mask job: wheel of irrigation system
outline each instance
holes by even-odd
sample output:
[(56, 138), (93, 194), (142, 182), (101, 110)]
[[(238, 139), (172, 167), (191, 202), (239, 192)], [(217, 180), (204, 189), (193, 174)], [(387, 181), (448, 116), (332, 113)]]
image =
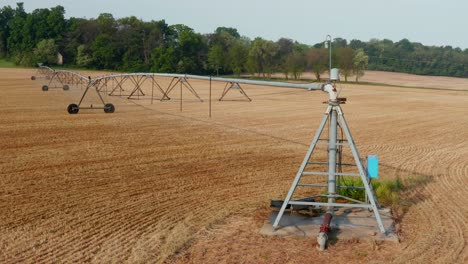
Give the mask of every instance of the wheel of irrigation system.
[(64, 85), (63, 88), (64, 91), (67, 91), (71, 88), (67, 85)]
[(105, 104), (104, 108), (104, 112), (107, 113), (114, 113), (115, 111), (115, 106), (113, 104), (109, 103), (107, 104)]
[(48, 91), (49, 87), (47, 85), (43, 85), (45, 86), (42, 86), (42, 91)]
[(77, 114), (79, 111), (79, 106), (75, 104), (70, 104), (67, 108), (68, 113), (71, 114)]
[(35, 80), (37, 78), (35, 76), (31, 76), (31, 80)]

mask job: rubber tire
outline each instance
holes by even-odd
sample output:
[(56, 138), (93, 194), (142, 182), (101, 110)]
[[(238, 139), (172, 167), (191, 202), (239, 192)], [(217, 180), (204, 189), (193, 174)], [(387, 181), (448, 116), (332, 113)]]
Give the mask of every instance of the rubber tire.
[(63, 88), (64, 91), (67, 91), (71, 88), (67, 85), (64, 85)]
[(68, 113), (71, 114), (77, 114), (79, 111), (79, 106), (75, 104), (70, 104), (67, 108)]
[(36, 80), (36, 77), (35, 76), (31, 76), (31, 80)]
[(115, 111), (115, 106), (113, 104), (109, 103), (107, 104), (105, 104), (104, 108), (104, 112), (107, 113), (114, 113)]
[(48, 91), (49, 87), (47, 85), (43, 85), (45, 86), (42, 86), (42, 91)]

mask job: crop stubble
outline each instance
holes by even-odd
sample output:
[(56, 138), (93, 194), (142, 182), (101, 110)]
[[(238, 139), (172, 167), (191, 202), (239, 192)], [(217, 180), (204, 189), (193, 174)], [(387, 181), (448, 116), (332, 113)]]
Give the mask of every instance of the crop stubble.
[[(217, 254), (215, 250), (203, 257), (197, 250), (216, 249), (211, 243), (205, 243), (201, 230), (235, 215), (255, 215), (256, 210), (264, 210), (270, 200), (284, 197), (324, 111), (326, 94), (299, 90), (249, 86), (244, 87), (254, 102), (237, 101), (213, 102), (213, 118), (208, 118), (208, 104), (195, 101), (188, 92), (184, 90), (184, 112), (179, 112), (179, 101), (149, 103), (148, 99), (131, 101), (112, 97), (108, 99), (118, 107), (114, 114), (83, 110), (77, 115), (68, 115), (65, 106), (79, 99), (81, 91), (73, 87), (68, 93), (58, 90), (40, 91), (41, 81), (29, 81), (32, 70), (0, 69), (0, 146), (1, 152), (0, 169), (0, 262), (49, 262), (56, 260), (75, 262), (97, 261), (161, 262), (192, 240), (193, 246), (179, 261), (220, 261), (228, 262), (262, 260), (260, 253), (275, 250), (287, 252), (286, 240), (298, 248), (310, 249), (301, 240), (287, 240), (261, 237), (254, 243), (256, 234), (245, 232), (251, 237), (252, 250), (234, 245), (247, 242), (235, 232), (229, 239), (232, 249)], [(343, 108), (361, 154), (373, 153), (379, 155), (385, 177), (406, 177), (421, 175), (427, 179), (425, 183), (415, 187), (405, 194), (411, 202), (408, 212), (402, 217), (401, 228), (402, 244), (386, 245), (378, 253), (362, 254), (362, 259), (375, 261), (460, 263), (468, 261), (468, 253), (466, 248), (468, 211), (467, 206), (468, 142), (467, 92), (429, 90), (371, 86), (344, 85), (343, 95), (350, 101)], [(338, 246), (327, 257), (344, 263), (353, 253)], [(207, 82), (193, 81), (193, 85), (205, 100), (208, 95)], [(272, 261), (301, 261), (300, 254), (283, 259), (279, 253)], [(224, 243), (226, 232), (214, 233), (212, 240)], [(222, 84), (213, 84), (214, 97), (221, 95)], [(303, 258), (325, 256), (310, 250)], [(242, 99), (234, 90), (227, 98)], [(170, 96), (178, 97), (178, 87)]]

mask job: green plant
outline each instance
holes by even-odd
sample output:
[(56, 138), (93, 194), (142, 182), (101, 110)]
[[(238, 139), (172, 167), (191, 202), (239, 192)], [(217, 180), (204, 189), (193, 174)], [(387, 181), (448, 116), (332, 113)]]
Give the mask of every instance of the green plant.
[[(404, 185), (401, 179), (398, 177), (395, 179), (387, 179), (375, 180), (371, 182), (379, 203), (384, 205), (391, 206), (397, 204), (400, 200), (400, 194), (404, 189)], [(363, 189), (347, 188), (339, 188), (339, 194), (348, 197), (358, 200), (364, 201), (365, 197), (365, 192)], [(360, 178), (354, 177), (341, 177), (340, 182), (340, 186), (363, 187), (363, 184)]]
[(391, 206), (398, 204), (400, 200), (400, 193), (404, 188), (400, 178), (397, 178), (393, 180), (382, 180), (374, 183), (373, 186), (376, 194), (380, 203), (384, 205)]
[[(348, 197), (358, 200), (364, 201), (365, 197), (365, 193), (363, 189), (345, 188), (340, 188), (339, 190), (339, 194)], [(363, 187), (363, 184), (360, 178), (352, 177), (341, 177), (340, 180), (340, 186), (359, 187)]]

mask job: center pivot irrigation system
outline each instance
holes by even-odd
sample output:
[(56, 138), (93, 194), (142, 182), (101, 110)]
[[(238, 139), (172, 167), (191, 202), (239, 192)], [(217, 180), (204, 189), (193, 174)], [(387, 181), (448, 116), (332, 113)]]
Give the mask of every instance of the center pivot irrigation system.
[[(252, 101), (240, 84), (262, 85), (295, 88), (308, 88), (309, 86), (305, 84), (300, 84), (282, 83), (262, 81), (254, 81), (242, 79), (224, 78), (182, 74), (156, 73), (128, 73), (107, 75), (94, 78), (84, 76), (78, 73), (64, 70), (54, 70), (46, 66), (40, 65), (36, 75), (31, 77), (32, 80), (41, 79), (49, 80), (47, 84), (42, 86), (42, 90), (46, 91), (59, 88), (68, 91), (71, 86), (78, 86), (85, 89), (78, 104), (70, 104), (67, 111), (71, 114), (77, 114), (80, 109), (103, 109), (107, 113), (114, 113), (115, 107), (111, 104), (106, 104), (100, 93), (104, 93), (110, 96), (124, 96), (128, 99), (135, 99), (146, 95), (142, 88), (145, 83), (151, 85), (151, 105), (155, 97), (155, 90), (161, 94), (160, 101), (171, 100), (170, 94), (179, 84), (182, 93), (182, 87), (191, 92), (200, 102), (204, 101), (192, 86), (189, 80), (199, 80), (219, 82), (226, 82), (221, 97), (217, 100), (222, 101), (226, 95), (231, 90), (238, 90), (243, 97), (248, 101)], [(81, 106), (84, 99), (90, 90), (94, 90), (97, 94), (103, 106), (99, 107), (93, 106), (87, 107)], [(172, 78), (169, 84), (165, 89), (160, 82), (161, 78)]]
[[(335, 209), (340, 207), (365, 208), (373, 212), (380, 231), (386, 233), (379, 211), (379, 205), (370, 181), (368, 173), (362, 162), (340, 105), (346, 103), (346, 98), (339, 98), (335, 83), (339, 80), (339, 70), (330, 67), (330, 80), (325, 84), (310, 83), (304, 84), (280, 82), (211, 77), (203, 76), (179, 74), (149, 73), (135, 73), (107, 75), (91, 79), (78, 74), (66, 71), (55, 71), (49, 68), (45, 70), (41, 67), (41, 73), (49, 76), (49, 86), (55, 78), (64, 86), (72, 83), (87, 86), (78, 104), (70, 104), (67, 111), (71, 114), (76, 114), (81, 109), (103, 109), (107, 113), (114, 113), (115, 107), (111, 104), (106, 104), (100, 94), (105, 91), (109, 95), (121, 95), (125, 90), (122, 85), (130, 80), (133, 88), (127, 96), (129, 100), (135, 96), (146, 95), (141, 88), (143, 83), (151, 82), (151, 102), (153, 102), (154, 88), (162, 94), (161, 101), (170, 99), (170, 93), (178, 85), (187, 89), (201, 102), (203, 101), (191, 85), (190, 80), (201, 80), (210, 81), (222, 82), (226, 83), (220, 101), (232, 89), (237, 89), (247, 100), (252, 101), (242, 88), (241, 84), (268, 86), (314, 90), (321, 90), (329, 94), (329, 98), (325, 103), (327, 107), (324, 115), (300, 167), (273, 224), (273, 228), (277, 230), (281, 225), (281, 221), (286, 209), (304, 207), (327, 208), (317, 239), (321, 250), (325, 249), (331, 228), (331, 223)], [(325, 193), (298, 199), (292, 199), (298, 187), (312, 187), (326, 189)], [(90, 89), (95, 90), (104, 107), (85, 107), (81, 106), (84, 98)], [(362, 189), (365, 193), (365, 202), (339, 194), (341, 189)], [(318, 145), (326, 145), (328, 156), (326, 161), (311, 158)], [(358, 177), (362, 181), (363, 187), (349, 186), (341, 177)], [(348, 163), (342, 162), (343, 147), (349, 147), (351, 151), (354, 162)], [(302, 178), (311, 176), (322, 177), (322, 184), (302, 182)], [(172, 78), (170, 84), (164, 90), (159, 83), (157, 78)], [(354, 172), (342, 172), (342, 166), (353, 168)], [(323, 138), (324, 130), (328, 122), (328, 137)], [(339, 129), (341, 133), (341, 138), (337, 137)]]
[[(185, 88), (193, 94), (200, 102), (204, 101), (198, 94), (191, 84), (190, 80), (200, 80), (212, 82), (223, 82), (225, 85), (221, 97), (217, 100), (222, 101), (227, 94), (232, 90), (237, 90), (248, 102), (252, 101), (240, 84), (267, 86), (315, 90), (319, 89), (322, 85), (311, 83), (306, 84), (282, 82), (251, 80), (182, 74), (160, 73), (128, 73), (107, 75), (94, 78), (84, 76), (78, 73), (62, 70), (54, 70), (45, 66), (40, 66), (38, 72), (39, 76), (32, 76), (31, 79), (39, 79), (43, 77), (48, 80), (48, 84), (42, 87), (43, 92), (53, 88), (60, 88), (67, 91), (71, 85), (85, 87), (84, 91), (78, 104), (70, 104), (67, 111), (71, 114), (77, 114), (80, 109), (103, 109), (107, 113), (111, 113), (115, 111), (115, 107), (111, 104), (106, 104), (100, 93), (105, 93), (110, 96), (124, 96), (128, 99), (134, 99), (138, 97), (146, 95), (142, 88), (143, 84), (150, 83), (151, 87), (151, 94), (150, 96), (152, 104), (155, 97), (154, 90), (158, 91), (163, 96), (158, 100), (162, 101), (171, 99), (170, 94), (179, 84), (181, 89)], [(103, 107), (92, 106), (88, 107), (81, 106), (84, 99), (90, 90), (94, 90), (102, 102)], [(169, 85), (164, 89), (160, 83), (160, 78), (171, 78)], [(128, 91), (128, 85), (124, 88), (124, 84), (130, 84), (131, 89)], [(59, 83), (54, 86), (50, 86), (55, 83)]]
[[(346, 103), (346, 98), (339, 98), (335, 83), (339, 78), (338, 69), (332, 69), (330, 81), (321, 87), (321, 90), (329, 94), (329, 100), (325, 102), (328, 106), (325, 113), (293, 182), (276, 218), (273, 224), (275, 230), (279, 228), (283, 214), (287, 208), (293, 209), (294, 206), (304, 206), (320, 208), (325, 207), (327, 210), (317, 238), (320, 250), (324, 250), (326, 246), (331, 227), (331, 223), (335, 209), (339, 207), (365, 208), (373, 212), (379, 228), (382, 233), (386, 233), (378, 208), (380, 207), (371, 184), (369, 175), (362, 162), (340, 105)], [(295, 192), (297, 187), (305, 187), (326, 188), (326, 193), (293, 200), (292, 198)], [(365, 193), (365, 202), (339, 194), (339, 189), (362, 189)], [(322, 161), (312, 158), (312, 156), (317, 145), (327, 145), (328, 161)], [(326, 177), (326, 184), (315, 184), (301, 182), (302, 178), (309, 176)], [(342, 179), (342, 177), (359, 177), (363, 183), (363, 187), (351, 186), (347, 185)], [(354, 163), (342, 163), (343, 147), (349, 147), (353, 157)], [(342, 172), (342, 166), (354, 168), (355, 172)], [(323, 132), (328, 122), (328, 138), (323, 138)], [(316, 167), (328, 168), (327, 173), (322, 170), (313, 169), (314, 165)], [(340, 139), (338, 137), (338, 128), (345, 137)], [(322, 198), (327, 199), (327, 202), (322, 202)], [(308, 170), (309, 164), (312, 169)], [(315, 200), (320, 197), (320, 201)]]

